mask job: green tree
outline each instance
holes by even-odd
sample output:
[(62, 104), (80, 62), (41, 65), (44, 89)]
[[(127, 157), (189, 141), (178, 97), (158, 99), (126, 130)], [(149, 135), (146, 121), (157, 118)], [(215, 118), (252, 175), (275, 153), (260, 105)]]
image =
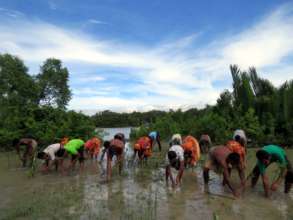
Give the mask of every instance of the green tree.
[(241, 72), (237, 65), (232, 65), (234, 66), (230, 66), (233, 82), (233, 93), (235, 104), (236, 106), (240, 106), (242, 107), (242, 111), (245, 112), (254, 105), (254, 94), (250, 84), (250, 79), (249, 75), (245, 72)]
[(243, 115), (238, 117), (238, 118), (239, 119), (235, 120), (233, 130), (238, 129), (236, 128), (241, 128), (245, 130), (247, 137), (252, 139), (254, 143), (255, 142), (259, 142), (257, 141), (263, 138), (263, 128), (260, 124), (258, 118), (255, 113), (255, 111), (253, 108), (249, 108), (247, 112)]
[(1, 106), (6, 108), (12, 106), (21, 106), (23, 107), (29, 105), (36, 104), (37, 100), (37, 88), (31, 76), (27, 72), (28, 70), (24, 64), (22, 60), (17, 57), (7, 54), (0, 55), (0, 101)]
[(26, 120), (28, 115), (29, 109), (37, 105), (37, 88), (31, 76), (27, 73), (27, 69), (22, 60), (17, 57), (7, 54), (0, 54), (0, 147), (7, 146), (12, 139), (23, 135), (24, 129), (26, 125)]
[(36, 76), (36, 80), (40, 90), (39, 95), (39, 104), (49, 106), (65, 109), (71, 97), (71, 92), (68, 84), (69, 78), (69, 74), (67, 68), (62, 67), (62, 62), (57, 59), (51, 58), (47, 59), (41, 67), (40, 73)]

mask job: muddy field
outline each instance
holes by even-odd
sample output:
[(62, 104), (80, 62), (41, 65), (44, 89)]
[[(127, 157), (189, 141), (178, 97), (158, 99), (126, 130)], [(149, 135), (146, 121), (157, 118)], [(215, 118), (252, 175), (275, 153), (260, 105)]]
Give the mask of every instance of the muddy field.
[[(87, 161), (85, 172), (81, 175), (77, 171), (62, 175), (54, 172), (44, 175), (37, 171), (35, 177), (29, 177), (29, 169), (21, 169), (14, 152), (0, 154), (0, 185), (1, 189), (0, 204), (0, 219), (143, 219), (204, 219), (208, 220), (225, 219), (247, 219), (251, 220), (258, 219), (293, 219), (293, 190), (288, 196), (283, 193), (283, 185), (269, 199), (264, 198), (261, 180), (255, 189), (248, 188), (240, 199), (235, 200), (227, 188), (222, 188), (221, 179), (218, 175), (211, 173), (211, 179), (208, 190), (204, 188), (200, 164), (195, 170), (186, 170), (183, 177), (183, 183), (180, 188), (174, 189), (166, 186), (164, 176), (164, 153), (155, 152), (153, 157), (149, 161), (147, 165), (136, 165), (126, 164), (122, 175), (118, 176), (117, 171), (114, 167), (113, 178), (110, 183), (106, 183), (101, 175), (100, 169), (95, 162)], [(250, 172), (255, 162), (255, 150), (249, 150), (247, 173)], [(268, 170), (271, 174), (271, 178), (275, 177), (276, 166), (272, 166)], [(233, 184), (239, 184), (237, 173), (233, 172)], [(289, 159), (293, 162), (293, 150), (287, 150)]]

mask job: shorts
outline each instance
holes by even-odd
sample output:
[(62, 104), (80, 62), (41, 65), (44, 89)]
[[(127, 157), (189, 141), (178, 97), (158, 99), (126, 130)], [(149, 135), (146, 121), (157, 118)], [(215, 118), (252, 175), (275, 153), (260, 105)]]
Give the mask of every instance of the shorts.
[(122, 154), (123, 152), (123, 148), (118, 147), (114, 146), (110, 146), (108, 150), (108, 154), (111, 159), (114, 157), (112, 156), (117, 156)]
[(82, 146), (82, 147), (78, 149), (79, 157), (78, 156), (78, 154), (72, 155), (71, 161), (75, 160), (77, 157), (78, 157), (79, 162), (83, 162), (85, 160), (84, 155), (84, 146)]

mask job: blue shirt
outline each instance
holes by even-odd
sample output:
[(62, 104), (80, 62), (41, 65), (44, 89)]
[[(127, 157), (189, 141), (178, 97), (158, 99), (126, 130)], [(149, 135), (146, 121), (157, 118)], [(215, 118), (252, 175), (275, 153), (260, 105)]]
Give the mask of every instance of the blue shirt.
[(149, 133), (149, 138), (150, 136), (152, 140), (156, 140), (158, 135), (158, 132), (154, 131), (153, 131)]

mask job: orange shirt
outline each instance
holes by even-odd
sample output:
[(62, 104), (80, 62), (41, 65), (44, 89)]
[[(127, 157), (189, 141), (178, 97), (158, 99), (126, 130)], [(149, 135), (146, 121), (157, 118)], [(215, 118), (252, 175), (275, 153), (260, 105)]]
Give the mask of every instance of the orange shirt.
[(142, 136), (144, 137), (139, 138), (135, 144), (134, 147), (135, 150), (139, 150), (144, 151), (144, 155), (148, 157), (151, 156), (152, 152), (151, 145), (152, 142), (150, 138), (146, 136)]
[(92, 138), (85, 143), (85, 148), (93, 153), (94, 155), (98, 155), (100, 150), (101, 142), (98, 138), (94, 137)]
[(183, 142), (182, 146), (184, 150), (184, 152), (191, 152), (191, 165), (195, 165), (196, 163), (200, 158), (200, 149), (198, 141), (193, 137), (189, 135), (190, 136), (186, 136), (183, 140)]
[(245, 160), (245, 148), (238, 142), (233, 140), (229, 140), (231, 141), (228, 141), (226, 145), (229, 149), (231, 151), (234, 153), (238, 153), (242, 162), (246, 161)]

